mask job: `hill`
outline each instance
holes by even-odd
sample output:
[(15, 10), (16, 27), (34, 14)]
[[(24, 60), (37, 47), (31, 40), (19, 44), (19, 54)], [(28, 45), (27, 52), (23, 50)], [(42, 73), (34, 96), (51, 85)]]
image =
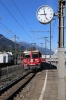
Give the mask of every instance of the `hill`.
[[(1, 34), (0, 35), (0, 51), (15, 51), (15, 43), (12, 41), (6, 38)], [(16, 49), (18, 52), (20, 48), (20, 44), (18, 43), (16, 43)], [(22, 46), (21, 45), (21, 49), (24, 50), (26, 48)]]
[[(0, 35), (0, 51), (13, 51), (14, 53), (15, 49), (15, 43), (12, 41), (6, 38), (1, 34)], [(20, 46), (20, 43), (16, 42), (16, 51), (20, 52), (18, 51), (22, 50), (23, 51), (27, 49), (31, 48), (31, 44), (29, 43), (23, 42)], [(41, 47), (37, 46), (35, 47), (39, 50), (40, 50), (41, 53), (44, 54), (45, 54), (45, 50), (46, 50), (46, 54), (50, 54), (50, 50), (46, 48), (47, 49), (43, 48), (41, 49)], [(55, 52), (51, 51), (51, 55), (52, 54)]]

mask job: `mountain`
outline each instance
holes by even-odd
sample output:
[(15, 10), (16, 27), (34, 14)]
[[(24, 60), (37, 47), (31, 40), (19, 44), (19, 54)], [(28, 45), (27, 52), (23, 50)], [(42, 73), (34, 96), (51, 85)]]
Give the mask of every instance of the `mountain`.
[[(15, 43), (12, 41), (6, 38), (1, 34), (0, 35), (0, 51), (13, 51), (14, 53), (16, 47), (16, 51), (20, 52), (18, 51), (22, 50), (23, 51), (32, 47), (33, 46), (29, 43), (23, 42), (21, 44), (18, 42), (16, 42), (16, 46), (15, 47)], [(50, 50), (46, 48), (47, 49), (43, 48), (41, 49), (41, 47), (37, 46), (35, 47), (39, 50), (40, 50), (41, 53), (43, 54), (47, 53), (45, 54), (50, 54)], [(52, 54), (55, 52), (51, 51), (51, 55)]]
[(24, 50), (26, 48), (22, 46), (20, 48), (20, 44), (16, 43), (16, 46), (15, 45), (15, 43), (12, 41), (6, 38), (1, 34), (0, 35), (0, 51), (12, 51), (10, 50), (15, 51), (15, 47), (16, 49), (17, 50), (21, 49)]
[[(42, 47), (42, 48), (37, 45), (36, 46), (36, 47), (41, 53), (45, 55), (46, 52), (46, 55), (50, 55), (50, 50), (46, 48), (46, 49)], [(23, 44), (21, 45), (25, 46), (26, 49), (29, 49), (33, 46), (29, 43), (23, 42)], [(53, 50), (52, 52), (51, 50), (51, 54), (54, 54)]]

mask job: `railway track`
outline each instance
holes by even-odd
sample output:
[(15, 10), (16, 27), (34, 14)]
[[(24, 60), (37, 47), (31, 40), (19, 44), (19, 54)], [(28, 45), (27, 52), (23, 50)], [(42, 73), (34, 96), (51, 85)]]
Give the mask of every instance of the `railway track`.
[[(7, 67), (3, 68), (1, 68), (0, 79), (0, 89), (9, 84), (10, 84), (11, 81), (15, 80), (20, 77), (21, 77), (23, 73), (27, 71), (24, 71), (22, 67), (20, 66), (8, 66), (8, 70)], [(15, 70), (16, 67), (17, 70)]]
[(37, 73), (31, 73), (30, 71), (26, 73), (23, 75), (23, 76), (11, 83), (11, 84), (0, 90), (0, 100), (13, 100), (13, 99), (18, 92), (23, 88), (26, 86), (24, 85), (27, 85), (30, 81), (36, 74)]
[(7, 66), (0, 69), (0, 75), (1, 77), (5, 76), (8, 77), (10, 75), (15, 73), (19, 70), (23, 70), (23, 67), (20, 65), (14, 65), (12, 66)]

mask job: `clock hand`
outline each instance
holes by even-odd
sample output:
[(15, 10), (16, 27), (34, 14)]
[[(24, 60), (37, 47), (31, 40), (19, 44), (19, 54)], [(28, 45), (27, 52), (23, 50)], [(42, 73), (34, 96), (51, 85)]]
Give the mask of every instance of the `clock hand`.
[(42, 15), (46, 15), (44, 14), (39, 14)]
[(48, 21), (48, 19), (45, 14), (45, 17)]
[(44, 9), (44, 14), (46, 19), (48, 20), (47, 16), (46, 18), (47, 13), (46, 15), (45, 11)]
[(48, 14), (39, 14), (41, 15), (45, 15), (45, 18), (48, 20), (48, 18), (46, 16)]

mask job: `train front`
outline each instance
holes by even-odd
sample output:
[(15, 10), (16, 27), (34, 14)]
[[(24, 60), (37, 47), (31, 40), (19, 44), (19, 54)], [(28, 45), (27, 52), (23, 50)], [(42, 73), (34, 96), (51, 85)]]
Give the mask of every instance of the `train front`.
[(24, 69), (36, 69), (41, 68), (41, 53), (37, 50), (33, 50), (35, 51), (29, 51), (24, 53), (23, 56), (23, 65)]
[(40, 52), (34, 51), (32, 52), (31, 53), (31, 58), (30, 65), (30, 69), (37, 69), (41, 67), (41, 56)]

